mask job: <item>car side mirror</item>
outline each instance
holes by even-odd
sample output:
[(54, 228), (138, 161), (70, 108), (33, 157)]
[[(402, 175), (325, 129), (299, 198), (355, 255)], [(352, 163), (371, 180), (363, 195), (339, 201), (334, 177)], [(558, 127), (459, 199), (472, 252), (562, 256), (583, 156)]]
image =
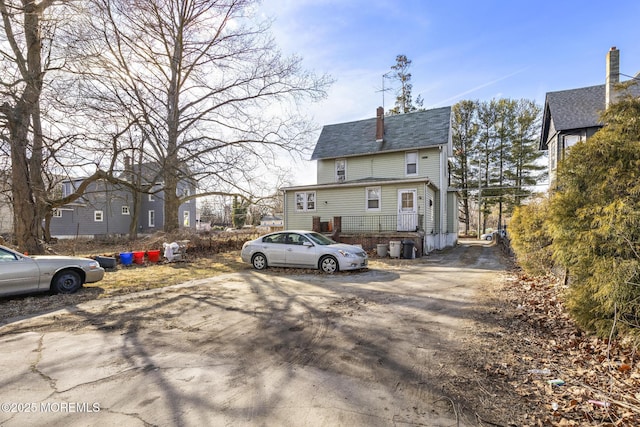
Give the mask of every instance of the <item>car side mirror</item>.
[(310, 242), (307, 241), (303, 242), (303, 246), (311, 247), (314, 245)]

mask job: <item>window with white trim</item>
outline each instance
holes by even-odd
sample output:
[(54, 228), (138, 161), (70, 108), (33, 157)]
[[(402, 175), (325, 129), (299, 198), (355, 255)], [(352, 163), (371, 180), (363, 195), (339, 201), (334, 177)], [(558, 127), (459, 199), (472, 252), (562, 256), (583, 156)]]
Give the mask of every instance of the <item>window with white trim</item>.
[(183, 223), (184, 227), (190, 227), (190, 212), (188, 211), (184, 211), (183, 216)]
[(101, 210), (97, 210), (95, 211), (94, 212), (94, 221), (97, 222), (103, 222), (103, 211)]
[(153, 210), (149, 210), (148, 213), (148, 226), (151, 227), (155, 227), (155, 211)]
[(365, 189), (366, 195), (366, 211), (381, 211), (381, 187), (368, 187)]
[(122, 206), (122, 215), (130, 215), (130, 211), (129, 206)]
[(148, 201), (151, 202), (155, 201), (154, 194), (148, 194)]
[(405, 172), (407, 176), (412, 175), (418, 175), (418, 152), (407, 152), (405, 155)]
[(335, 162), (335, 176), (336, 182), (342, 182), (346, 181), (346, 163), (347, 163), (346, 159), (337, 159)]
[(52, 212), (52, 217), (57, 218), (61, 218), (62, 216), (62, 210), (60, 209), (54, 208)]
[(73, 193), (74, 192), (73, 185), (71, 182), (65, 182), (61, 184), (62, 188), (62, 196), (65, 197)]
[(316, 199), (316, 191), (312, 192), (296, 192), (295, 197), (296, 211), (300, 212), (309, 211), (315, 211)]

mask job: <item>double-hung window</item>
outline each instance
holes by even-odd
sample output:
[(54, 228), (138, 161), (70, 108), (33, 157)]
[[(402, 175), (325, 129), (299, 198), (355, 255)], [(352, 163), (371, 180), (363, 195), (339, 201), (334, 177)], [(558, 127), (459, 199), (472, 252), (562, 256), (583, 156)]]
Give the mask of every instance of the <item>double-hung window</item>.
[(316, 199), (316, 191), (312, 192), (296, 192), (295, 195), (296, 211), (300, 212), (309, 211), (315, 211)]
[(408, 176), (418, 175), (418, 152), (407, 152), (405, 155), (405, 174)]
[(335, 176), (336, 182), (342, 182), (346, 181), (346, 159), (337, 159), (335, 162)]
[(365, 189), (366, 195), (366, 211), (380, 211), (381, 207), (381, 187), (368, 187)]

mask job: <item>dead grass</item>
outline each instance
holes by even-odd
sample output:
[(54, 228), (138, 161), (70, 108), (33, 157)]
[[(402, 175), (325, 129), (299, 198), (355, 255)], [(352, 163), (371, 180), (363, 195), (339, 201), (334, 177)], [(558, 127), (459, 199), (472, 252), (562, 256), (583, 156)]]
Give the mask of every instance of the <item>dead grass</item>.
[(128, 293), (174, 285), (192, 280), (215, 276), (250, 268), (247, 264), (242, 263), (238, 251), (234, 251), (216, 254), (212, 254), (206, 257), (200, 256), (196, 258), (190, 257), (187, 261), (152, 263), (141, 265), (134, 264), (130, 266), (118, 265), (116, 271), (107, 271), (103, 280), (94, 284), (85, 285), (86, 288), (101, 288), (103, 292), (101, 292), (99, 298), (103, 298), (117, 294)]
[(183, 240), (190, 240), (186, 260), (170, 263), (165, 261), (140, 265), (124, 266), (118, 263), (116, 269), (106, 271), (103, 280), (93, 284), (87, 284), (76, 293), (69, 295), (60, 295), (38, 294), (13, 296), (0, 298), (0, 324), (16, 319), (49, 312), (76, 305), (85, 301), (164, 287), (213, 276), (249, 269), (250, 265), (242, 263), (239, 250), (243, 243), (253, 237), (237, 233), (219, 236), (186, 236), (178, 235), (168, 236), (163, 233), (132, 242), (124, 239), (104, 241), (90, 240), (77, 240), (61, 241), (47, 249), (49, 253), (64, 255), (82, 256), (91, 258), (97, 255), (115, 256), (121, 252), (139, 250), (162, 249), (162, 243)]
[[(115, 256), (122, 252), (161, 249), (163, 242), (189, 240), (186, 260), (170, 263), (165, 260), (158, 263), (124, 266), (118, 263), (116, 269), (106, 271), (105, 276), (100, 282), (85, 285), (79, 292), (69, 295), (50, 295), (46, 294), (24, 295), (0, 298), (0, 324), (12, 319), (28, 317), (76, 305), (85, 301), (165, 287), (190, 281), (250, 269), (250, 265), (243, 263), (240, 258), (240, 249), (243, 243), (256, 237), (254, 234), (240, 233), (227, 233), (215, 235), (167, 235), (163, 233), (158, 233), (133, 242), (126, 239), (94, 240), (71, 240), (61, 241), (49, 247), (46, 252), (63, 255), (83, 256), (91, 258), (98, 255)], [(285, 275), (290, 274), (323, 274), (317, 270), (270, 268), (265, 274)], [(384, 268), (391, 264), (401, 264), (407, 260), (383, 260), (372, 258), (370, 262), (370, 268)]]

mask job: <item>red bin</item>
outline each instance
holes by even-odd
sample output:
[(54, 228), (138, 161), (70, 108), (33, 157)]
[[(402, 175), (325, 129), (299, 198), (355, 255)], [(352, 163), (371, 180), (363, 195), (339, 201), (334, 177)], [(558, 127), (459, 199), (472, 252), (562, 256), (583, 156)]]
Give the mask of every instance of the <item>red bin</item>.
[(135, 251), (137, 252), (133, 252), (133, 262), (137, 264), (143, 264), (144, 262), (144, 258), (145, 252), (143, 251)]
[(149, 263), (150, 262), (159, 262), (160, 259), (160, 255), (161, 251), (159, 250), (149, 250), (147, 253)]

